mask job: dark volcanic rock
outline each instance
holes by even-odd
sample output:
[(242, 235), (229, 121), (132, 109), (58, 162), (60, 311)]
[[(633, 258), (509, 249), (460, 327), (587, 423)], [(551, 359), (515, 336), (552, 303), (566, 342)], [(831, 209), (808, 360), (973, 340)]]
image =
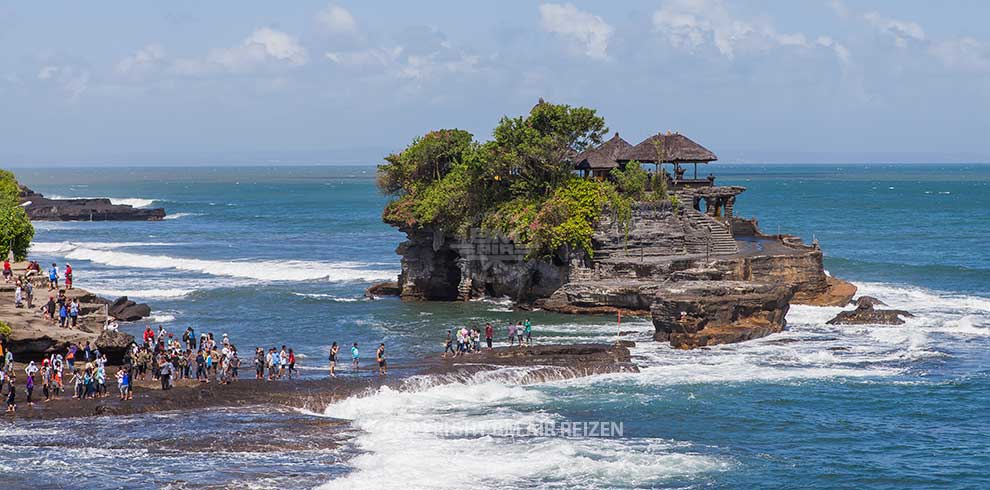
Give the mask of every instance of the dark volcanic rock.
[(732, 281), (698, 281), (668, 285), (658, 290), (651, 311), (656, 330), (655, 341), (669, 341), (673, 347), (687, 349), (710, 345), (739, 342), (761, 337), (781, 331), (786, 324), (785, 318), (794, 289), (787, 285)]
[(99, 336), (95, 342), (101, 353), (106, 355), (109, 363), (114, 364), (120, 364), (126, 351), (134, 340), (132, 335), (117, 331), (104, 331)]
[(854, 304), (859, 308), (869, 307), (872, 308), (878, 306), (888, 306), (883, 302), (875, 297), (869, 296), (862, 296), (855, 300)]
[(75, 199), (50, 199), (27, 188), (22, 186), (20, 200), (30, 220), (55, 221), (156, 221), (165, 218), (165, 210), (161, 208), (148, 209), (144, 208), (138, 208), (128, 205), (120, 205), (112, 204), (110, 200), (103, 198), (89, 199), (85, 198)]
[(874, 308), (872, 301), (862, 301), (866, 298), (875, 300), (875, 298), (863, 297), (857, 302), (858, 306), (855, 310), (841, 312), (835, 317), (827, 322), (827, 324), (840, 325), (900, 325), (906, 322), (900, 317), (913, 317), (914, 315), (906, 311), (900, 310), (878, 310)]
[(365, 297), (372, 298), (384, 296), (398, 296), (402, 293), (398, 283), (393, 281), (388, 282), (384, 282), (373, 285), (365, 290)]
[(108, 313), (115, 318), (122, 321), (137, 321), (151, 315), (151, 308), (146, 304), (138, 304), (130, 300), (125, 296), (119, 298), (109, 305)]

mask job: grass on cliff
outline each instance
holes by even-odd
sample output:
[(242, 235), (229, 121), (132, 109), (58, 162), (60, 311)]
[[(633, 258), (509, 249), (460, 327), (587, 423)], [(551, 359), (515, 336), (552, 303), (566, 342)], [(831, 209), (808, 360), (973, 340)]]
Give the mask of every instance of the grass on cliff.
[(575, 175), (570, 158), (576, 153), (600, 144), (607, 129), (603, 119), (592, 109), (540, 102), (526, 117), (503, 117), (493, 132), (493, 140), (478, 143), (469, 132), (457, 129), (436, 130), (416, 139), (403, 151), (386, 157), (386, 162), (378, 167), (377, 182), (381, 191), (394, 198), (383, 211), (383, 221), (402, 228), (437, 228), (454, 236), (467, 237), (473, 227), (501, 233), (530, 249), (530, 258), (545, 257), (579, 249), (591, 255), (594, 228), (605, 213), (611, 213), (628, 229), (633, 202), (670, 199), (666, 189), (650, 183), (648, 174), (637, 164), (628, 165), (625, 170), (614, 170), (612, 181), (587, 180)]

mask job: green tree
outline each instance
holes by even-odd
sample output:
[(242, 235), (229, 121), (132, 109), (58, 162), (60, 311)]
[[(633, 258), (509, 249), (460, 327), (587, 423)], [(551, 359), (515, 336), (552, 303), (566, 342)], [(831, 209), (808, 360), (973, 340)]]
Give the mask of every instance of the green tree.
[(456, 129), (445, 129), (431, 132), (414, 140), (412, 144), (399, 153), (385, 157), (386, 163), (378, 167), (377, 182), (379, 188), (384, 194), (395, 195), (403, 193), (415, 193), (424, 189), (433, 183), (440, 180), (449, 173), (453, 166), (462, 161), (466, 152), (470, 151), (474, 145), (472, 133)]
[(13, 173), (7, 170), (0, 169), (0, 206), (16, 206), (19, 204), (20, 188)]
[(24, 260), (27, 256), (29, 247), (34, 234), (34, 229), (24, 209), (19, 206), (0, 206), (0, 255), (5, 259), (12, 248), (15, 260)]
[(524, 196), (533, 197), (548, 196), (571, 178), (573, 169), (571, 157), (577, 153), (602, 142), (602, 138), (608, 131), (603, 118), (599, 117), (593, 109), (546, 103), (540, 103), (534, 107), (528, 116), (512, 118), (503, 117), (494, 131), (494, 139), (490, 146), (492, 161), (490, 170), (497, 179), (506, 181), (513, 197)]

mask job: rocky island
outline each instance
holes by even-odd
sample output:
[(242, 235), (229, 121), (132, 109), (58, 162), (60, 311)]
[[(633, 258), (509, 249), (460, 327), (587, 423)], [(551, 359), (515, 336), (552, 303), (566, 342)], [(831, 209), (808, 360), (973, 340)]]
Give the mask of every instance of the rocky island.
[[(396, 284), (376, 287), (375, 291), (393, 291), (406, 301), (465, 300), (482, 297), (510, 297), (520, 306), (570, 313), (624, 313), (651, 317), (656, 329), (655, 338), (681, 349), (749, 340), (782, 331), (790, 304), (846, 306), (855, 294), (856, 286), (825, 274), (822, 251), (817, 243), (805, 244), (797, 237), (761, 233), (756, 220), (734, 216), (735, 201), (746, 188), (716, 185), (714, 175), (698, 178), (698, 166), (718, 160), (715, 154), (680, 133), (658, 133), (633, 146), (616, 134), (605, 142), (605, 122), (592, 110), (548, 103), (541, 99), (526, 117), (502, 118), (491, 141), (480, 143), (463, 130), (438, 130), (417, 139), (402, 152), (388, 156), (377, 172), (380, 190), (394, 198), (383, 211), (383, 220), (404, 232), (408, 239), (397, 248), (403, 264)], [(689, 164), (694, 167), (691, 178), (686, 176)]]
[(113, 204), (109, 198), (84, 198), (54, 199), (48, 198), (24, 186), (20, 186), (19, 201), (31, 220), (50, 221), (155, 221), (164, 219), (166, 214), (164, 208), (137, 208), (129, 205), (119, 204)]

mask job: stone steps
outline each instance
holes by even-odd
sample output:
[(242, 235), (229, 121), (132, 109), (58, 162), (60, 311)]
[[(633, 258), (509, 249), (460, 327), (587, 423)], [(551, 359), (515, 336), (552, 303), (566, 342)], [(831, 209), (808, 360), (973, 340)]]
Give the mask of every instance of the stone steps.
[(707, 215), (692, 209), (685, 210), (684, 217), (698, 227), (710, 230), (711, 246), (711, 253), (717, 255), (731, 255), (739, 252), (738, 246), (731, 233), (725, 225)]

